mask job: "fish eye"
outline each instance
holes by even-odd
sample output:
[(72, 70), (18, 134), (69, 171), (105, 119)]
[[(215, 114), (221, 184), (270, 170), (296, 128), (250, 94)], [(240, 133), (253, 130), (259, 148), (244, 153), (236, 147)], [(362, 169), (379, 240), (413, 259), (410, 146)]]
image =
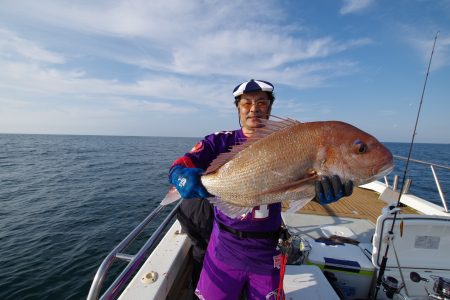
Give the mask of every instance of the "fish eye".
[(358, 151), (359, 153), (363, 153), (367, 152), (367, 150), (368, 148), (366, 144), (362, 143), (359, 148)]
[(359, 140), (356, 140), (354, 143), (354, 147), (355, 151), (359, 154), (362, 154), (367, 152), (368, 148), (367, 144)]

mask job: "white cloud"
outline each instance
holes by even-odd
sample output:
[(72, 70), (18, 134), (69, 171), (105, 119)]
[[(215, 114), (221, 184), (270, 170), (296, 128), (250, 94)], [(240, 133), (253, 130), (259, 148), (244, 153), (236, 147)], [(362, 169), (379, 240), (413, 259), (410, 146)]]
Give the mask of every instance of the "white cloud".
[(343, 6), (340, 10), (340, 13), (343, 15), (355, 13), (358, 13), (364, 11), (373, 4), (375, 0), (343, 0)]
[(35, 62), (49, 63), (56, 64), (61, 64), (65, 62), (64, 56), (58, 53), (52, 52), (45, 49), (42, 46), (35, 42), (21, 38), (11, 31), (0, 27), (0, 57), (2, 56), (9, 59), (22, 58)]
[[(421, 59), (424, 66), (428, 66), (434, 41), (437, 31), (432, 29), (436, 26), (432, 25), (422, 28), (417, 28), (416, 26), (404, 24), (400, 26), (399, 25), (402, 39), (416, 51)], [(449, 66), (450, 66), (450, 35), (445, 32), (439, 32), (436, 43), (431, 66), (431, 70), (435, 70)]]
[(172, 114), (180, 114), (193, 113), (199, 110), (193, 107), (189, 106), (174, 105), (170, 103), (164, 102), (154, 102), (143, 100), (125, 99), (117, 101), (117, 106), (121, 109), (133, 112), (162, 112)]
[[(254, 24), (255, 32), (245, 28), (232, 31), (227, 28), (212, 33), (203, 28), (203, 35), (185, 38), (184, 44), (179, 45), (178, 35), (173, 39), (165, 39), (173, 42), (162, 57), (145, 51), (138, 57), (133, 53), (115, 52), (108, 47), (104, 50), (99, 49), (83, 53), (93, 53), (101, 58), (110, 58), (156, 71), (164, 70), (165, 73), (150, 73), (127, 83), (114, 79), (101, 79), (90, 76), (88, 71), (81, 69), (59, 68), (56, 64), (63, 65), (77, 59), (71, 56), (67, 59), (61, 55), (46, 49), (32, 40), (20, 37), (11, 31), (5, 30), (0, 31), (3, 38), (0, 44), (4, 61), (0, 60), (3, 67), (0, 71), (1, 86), (7, 91), (12, 92), (20, 87), (21, 96), (28, 98), (31, 94), (36, 95), (59, 96), (76, 95), (80, 98), (94, 98), (100, 95), (106, 99), (116, 96), (147, 97), (156, 101), (163, 99), (170, 101), (179, 100), (219, 108), (230, 91), (229, 80), (219, 77), (212, 82), (204, 79), (211, 75), (216, 76), (235, 77), (237, 73), (241, 73), (239, 80), (251, 77), (265, 78), (298, 88), (315, 87), (322, 85), (327, 79), (355, 72), (355, 63), (348, 61), (322, 62), (305, 62), (311, 59), (325, 58), (352, 48), (368, 44), (370, 40), (365, 38), (341, 42), (329, 37), (305, 39), (278, 33), (282, 30), (274, 25), (265, 25), (260, 28)], [(64, 22), (80, 29), (87, 26), (76, 26), (77, 23), (90, 23), (91, 13), (74, 13), (71, 22)], [(218, 14), (229, 17), (233, 10), (226, 5)], [(56, 20), (49, 18), (58, 11), (57, 6), (48, 12), (46, 20)], [(145, 48), (146, 40), (137, 40), (137, 44)], [(206, 22), (220, 27), (212, 18)], [(72, 6), (72, 11), (77, 12), (81, 8)], [(153, 104), (154, 109), (163, 107)], [(179, 74), (190, 75), (185, 77)], [(257, 11), (255, 15), (262, 14)]]
[[(84, 72), (76, 70), (65, 71), (32, 63), (12, 62), (0, 60), (0, 86), (3, 96), (20, 101), (39, 102), (45, 99), (45, 103), (50, 99), (61, 99), (56, 102), (70, 102), (74, 104), (86, 105), (93, 102), (105, 105), (111, 105), (119, 97), (129, 99), (125, 102), (121, 102), (122, 107), (126, 103), (128, 108), (142, 108), (146, 110), (185, 113), (195, 111), (195, 108), (187, 108), (188, 103), (208, 107), (220, 107), (223, 98), (227, 98), (229, 87), (224, 84), (202, 82), (195, 78), (180, 78), (173, 76), (154, 75), (135, 82), (126, 83), (115, 80), (106, 80), (89, 77)], [(185, 104), (176, 109), (174, 103), (181, 101)], [(142, 98), (147, 99), (142, 102)], [(132, 104), (133, 100), (137, 103)]]
[[(134, 122), (134, 127), (129, 132), (140, 126), (139, 122), (173, 117), (167, 127), (167, 133), (174, 122), (184, 130), (187, 123), (193, 130), (204, 131), (208, 122), (221, 127), (217, 120), (218, 116), (225, 118), (234, 110), (231, 93), (233, 84), (251, 78), (266, 79), (276, 84), (276, 92), (280, 91), (276, 110), (288, 115), (292, 113), (312, 119), (354, 117), (346, 113), (345, 104), (353, 111), (366, 108), (359, 103), (355, 105), (349, 104), (352, 97), (364, 97), (368, 93), (376, 94), (383, 107), (383, 93), (390, 93), (389, 87), (381, 87), (393, 69), (402, 69), (403, 65), (379, 64), (381, 55), (392, 54), (393, 61), (400, 54), (412, 69), (418, 67), (405, 55), (404, 38), (425, 58), (429, 58), (430, 38), (420, 24), (406, 34), (399, 29), (399, 22), (406, 22), (379, 5), (372, 13), (369, 26), (366, 18), (343, 18), (334, 11), (326, 11), (306, 2), (284, 1), (285, 6), (276, 1), (155, 0), (75, 1), (61, 0), (23, 1), (3, 0), (0, 12), (0, 72), (0, 111), (3, 124), (6, 117), (20, 128), (41, 122), (42, 117), (50, 120), (47, 128), (63, 123), (69, 131), (69, 123), (81, 133), (88, 132), (91, 126), (112, 133)], [(433, 66), (449, 65), (449, 37), (442, 34), (438, 41)], [(375, 1), (345, 1), (341, 14), (361, 13), (373, 5)], [(416, 19), (407, 19), (411, 10), (406, 9), (404, 16), (412, 25)], [(333, 99), (319, 105), (317, 99)], [(305, 92), (313, 99), (303, 102)], [(367, 84), (367, 74), (376, 84)], [(21, 125), (11, 117), (16, 115), (22, 121)], [(400, 47), (392, 40), (403, 42)], [(338, 102), (343, 103), (338, 107), (332, 105)], [(159, 130), (159, 123), (152, 126)], [(370, 70), (378, 70), (377, 76)], [(352, 90), (349, 96), (345, 89)]]
[[(431, 68), (433, 70), (439, 69), (450, 65), (450, 36), (448, 35), (441, 34), (439, 34), (437, 39), (432, 61)], [(424, 63), (428, 64), (430, 57), (434, 40), (432, 37), (422, 37), (422, 39), (411, 39), (411, 43), (419, 52), (423, 59)]]
[(437, 68), (438, 68), (450, 65), (450, 36), (446, 35), (448, 36), (441, 35), (441, 36), (438, 41), (436, 48), (436, 61), (434, 65), (436, 69)]
[(310, 39), (295, 38), (275, 32), (252, 32), (244, 29), (237, 31), (220, 31), (213, 34), (195, 39), (188, 45), (174, 49), (174, 61), (173, 72), (193, 74), (219, 74), (226, 75), (235, 74), (237, 69), (241, 69), (258, 72), (280, 68), (288, 64), (319, 58), (326, 58), (334, 54), (371, 43), (370, 39), (363, 38), (346, 42), (337, 41), (330, 37)]
[[(19, 9), (16, 3), (6, 1), (2, 9), (30, 26), (49, 26), (53, 30), (36, 43), (34, 35), (23, 36), (6, 29), (0, 30), (0, 85), (3, 95), (4, 113), (14, 115), (23, 109), (22, 120), (42, 115), (54, 120), (65, 120), (57, 114), (67, 115), (74, 124), (84, 116), (93, 120), (113, 119), (128, 113), (151, 112), (177, 114), (192, 114), (201, 109), (212, 109), (220, 114), (232, 113), (230, 79), (234, 82), (251, 78), (262, 78), (299, 89), (324, 86), (330, 78), (347, 75), (357, 71), (357, 63), (344, 59), (330, 59), (335, 55), (372, 42), (365, 38), (341, 41), (329, 36), (306, 38), (299, 34), (305, 29), (294, 23), (284, 25), (282, 12), (270, 2), (241, 2), (189, 1), (121, 1), (90, 4), (44, 0), (38, 3), (30, 1)], [(96, 66), (78, 63), (87, 58), (93, 65), (98, 60), (130, 67), (137, 66), (143, 71), (134, 78), (124, 80), (120, 75), (94, 76)], [(291, 111), (301, 112), (303, 108), (292, 102), (285, 102)], [(22, 108), (12, 106), (11, 101), (15, 102)], [(250, 5), (252, 10), (241, 10)]]
[[(143, 67), (153, 71), (161, 71), (202, 77), (212, 75), (235, 76), (238, 70), (245, 70), (253, 75), (276, 69), (285, 71), (284, 65), (311, 59), (326, 58), (352, 48), (368, 44), (370, 40), (364, 38), (347, 41), (339, 41), (329, 36), (304, 38), (290, 34), (304, 29), (293, 24), (285, 25), (283, 21), (286, 17), (274, 2), (246, 1), (220, 2), (214, 1), (133, 1), (99, 2), (87, 5), (71, 2), (43, 0), (38, 3), (26, 2), (26, 9), (17, 10), (17, 5), (7, 1), (3, 8), (11, 13), (30, 20), (96, 36), (100, 39), (112, 38), (117, 39), (117, 43), (128, 44), (128, 48), (116, 48), (111, 41), (104, 48), (87, 49), (96, 55)], [(131, 55), (130, 48), (135, 48)], [(75, 44), (74, 49), (81, 47)]]
[(44, 0), (37, 2), (29, 1), (18, 6), (14, 0), (4, 0), (1, 8), (13, 15), (24, 17), (28, 21), (33, 20), (46, 24), (75, 31), (88, 32), (92, 34), (106, 34), (116, 36), (145, 38), (151, 41), (157, 41), (161, 43), (185, 41), (208, 32), (215, 31), (225, 24), (229, 27), (239, 28), (243, 25), (247, 28), (253, 25), (255, 21), (263, 20), (267, 27), (276, 18), (280, 18), (280, 10), (273, 2), (248, 1), (195, 1), (173, 0), (156, 0), (152, 1), (140, 0), (128, 1), (124, 0), (110, 1), (81, 2)]

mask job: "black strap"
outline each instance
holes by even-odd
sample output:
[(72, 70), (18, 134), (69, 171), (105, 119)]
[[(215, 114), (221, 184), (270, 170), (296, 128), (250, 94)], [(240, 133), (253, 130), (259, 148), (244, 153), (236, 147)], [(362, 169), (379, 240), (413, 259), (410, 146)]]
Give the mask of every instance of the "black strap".
[(225, 225), (220, 222), (216, 221), (220, 229), (220, 230), (228, 232), (240, 238), (264, 239), (274, 239), (278, 240), (280, 236), (281, 228), (279, 230), (275, 231), (264, 232), (244, 231), (237, 230), (228, 226)]

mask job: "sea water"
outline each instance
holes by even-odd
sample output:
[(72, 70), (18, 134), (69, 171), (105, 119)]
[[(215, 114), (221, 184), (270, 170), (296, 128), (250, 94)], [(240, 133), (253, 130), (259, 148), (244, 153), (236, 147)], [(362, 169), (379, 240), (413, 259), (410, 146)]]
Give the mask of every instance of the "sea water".
[[(105, 256), (138, 224), (157, 206), (169, 188), (167, 173), (172, 161), (182, 155), (196, 143), (196, 138), (86, 136), (42, 135), (20, 135), (0, 134), (0, 299), (85, 299), (96, 271)], [(412, 192), (420, 196), (430, 198), (439, 205), (440, 200), (429, 168), (410, 166), (409, 177), (413, 177)], [(450, 166), (450, 145), (434, 144), (415, 144), (413, 150), (413, 158)], [(450, 172), (443, 172), (438, 169), (437, 173), (446, 197), (450, 197)], [(395, 155), (408, 156), (409, 144), (394, 143), (385, 143)], [(395, 174), (402, 175), (404, 163), (397, 160)], [(150, 234), (166, 214), (162, 215), (149, 229)]]

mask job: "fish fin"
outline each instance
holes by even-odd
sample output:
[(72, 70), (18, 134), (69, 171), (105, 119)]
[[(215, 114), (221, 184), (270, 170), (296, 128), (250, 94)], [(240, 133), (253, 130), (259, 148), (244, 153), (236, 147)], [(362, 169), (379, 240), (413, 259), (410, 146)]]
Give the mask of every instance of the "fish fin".
[(222, 212), (226, 215), (231, 218), (236, 218), (246, 214), (251, 211), (252, 211), (253, 207), (241, 207), (230, 204), (222, 200), (222, 199), (218, 197), (214, 197), (212, 198), (208, 198), (208, 200)]
[(282, 118), (274, 116), (270, 116), (280, 120), (281, 121), (277, 121), (262, 119), (261, 121), (264, 125), (264, 127), (256, 128), (253, 136), (248, 138), (243, 142), (231, 147), (230, 151), (221, 154), (215, 159), (212, 162), (205, 172), (204, 174), (208, 174), (213, 173), (218, 170), (221, 166), (225, 164), (234, 158), (238, 153), (247, 148), (257, 141), (273, 133), (288, 127), (295, 125), (302, 123), (301, 122), (288, 118)]
[(259, 196), (276, 193), (289, 192), (294, 192), (297, 190), (301, 189), (311, 181), (313, 181), (317, 180), (318, 176), (316, 172), (315, 171), (311, 171), (311, 173), (308, 173), (307, 176), (298, 180), (284, 184), (258, 194), (258, 196)]
[(264, 123), (265, 127), (255, 129), (257, 130), (255, 131), (260, 131), (266, 129), (268, 129), (274, 132), (294, 125), (301, 124), (301, 122), (290, 118), (282, 118), (274, 115), (270, 115), (271, 118), (274, 118), (280, 120), (278, 121), (271, 120), (269, 119), (265, 120), (261, 120), (263, 124)]
[(315, 197), (311, 197), (309, 198), (299, 199), (297, 200), (289, 201), (289, 207), (286, 211), (290, 213), (292, 213), (296, 212), (302, 208), (314, 198)]
[(173, 185), (169, 190), (165, 197), (161, 202), (160, 205), (164, 206), (172, 203), (176, 201), (181, 198), (181, 196), (177, 190)]
[(203, 175), (205, 175), (213, 173), (218, 170), (221, 166), (225, 164), (234, 158), (236, 154), (235, 152), (226, 152), (221, 154), (218, 157), (212, 161), (210, 165), (206, 170)]

